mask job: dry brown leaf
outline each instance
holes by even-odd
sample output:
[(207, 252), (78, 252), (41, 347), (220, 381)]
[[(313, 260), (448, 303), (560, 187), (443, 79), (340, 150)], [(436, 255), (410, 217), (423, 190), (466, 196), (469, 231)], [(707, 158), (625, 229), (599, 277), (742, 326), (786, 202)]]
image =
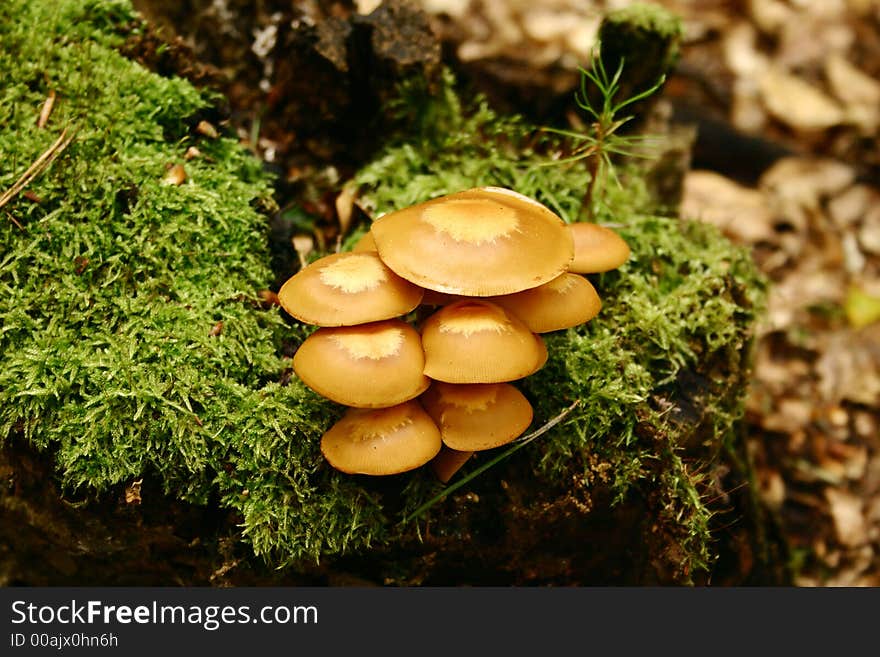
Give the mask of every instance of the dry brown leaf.
[(844, 104), (848, 121), (857, 125), (865, 132), (870, 133), (876, 131), (880, 117), (880, 83), (856, 67), (840, 54), (834, 53), (826, 60), (825, 71), (832, 93)]
[(868, 542), (868, 529), (863, 510), (863, 502), (861, 498), (843, 489), (836, 487), (827, 487), (825, 491), (825, 498), (828, 503), (829, 511), (833, 524), (837, 540), (843, 545), (850, 547), (861, 546)]
[(880, 405), (880, 324), (874, 324), (855, 331), (839, 331), (828, 335), (821, 355), (816, 364), (816, 370), (819, 377), (818, 389), (824, 401), (831, 403), (839, 403), (844, 400), (871, 406)]
[(824, 587), (847, 587), (874, 586), (870, 583), (876, 580), (876, 576), (866, 572), (871, 566), (875, 556), (873, 548), (869, 545), (865, 545), (853, 550), (847, 550), (841, 558), (839, 566), (834, 573), (823, 582)]
[(762, 425), (767, 430), (785, 433), (792, 433), (808, 424), (812, 418), (812, 404), (807, 400), (796, 397), (787, 397), (778, 400), (775, 409), (768, 411), (763, 419)]
[(868, 463), (868, 449), (863, 445), (855, 445), (837, 441), (829, 443), (827, 450), (828, 457), (838, 464), (841, 470), (841, 475), (846, 478), (855, 481), (860, 481), (866, 472)]
[(835, 52), (845, 52), (852, 47), (855, 37), (852, 27), (847, 23), (839, 6), (839, 0), (818, 0), (809, 8), (802, 7), (806, 4), (803, 0), (797, 0), (796, 18), (783, 25), (779, 35), (774, 56), (776, 62), (790, 70), (819, 67), (829, 54)]
[(773, 227), (774, 215), (762, 193), (756, 190), (745, 187), (719, 174), (709, 171), (698, 170), (685, 173), (683, 192), (683, 198), (680, 211), (682, 216), (710, 223), (716, 226), (732, 239), (741, 243), (751, 244), (761, 241), (773, 241), (775, 237)]
[(803, 207), (812, 208), (818, 207), (820, 199), (840, 193), (855, 181), (856, 174), (852, 167), (837, 161), (825, 158), (788, 157), (777, 160), (761, 177), (759, 187), (786, 201), (791, 201)]
[(798, 131), (809, 132), (820, 131), (842, 123), (845, 118), (844, 111), (833, 99), (817, 88), (798, 77), (771, 65), (760, 77), (759, 84), (762, 99), (769, 113), (779, 121)]
[(771, 330), (783, 330), (793, 326), (801, 320), (801, 313), (812, 306), (824, 304), (841, 304), (846, 292), (844, 272), (837, 270), (828, 270), (817, 263), (808, 263), (792, 272), (782, 280), (771, 286), (768, 302), (768, 323)]
[(775, 387), (780, 390), (789, 389), (798, 378), (804, 377), (811, 373), (810, 365), (800, 358), (790, 357), (784, 357), (780, 350), (770, 347), (766, 338), (758, 346), (755, 361), (755, 378), (767, 386)]
[(875, 205), (867, 211), (863, 218), (862, 224), (858, 232), (858, 241), (863, 250), (872, 255), (880, 255), (880, 205)]
[[(438, 14), (444, 13), (454, 18), (463, 18), (470, 8), (470, 0), (421, 0), (420, 3), (427, 13)], [(365, 0), (372, 2), (376, 0)]]
[(761, 31), (770, 35), (776, 35), (789, 21), (793, 20), (793, 8), (779, 0), (749, 0), (748, 5), (748, 9), (750, 18)]
[(872, 205), (880, 207), (880, 193), (870, 186), (862, 184), (856, 184), (849, 187), (829, 201), (828, 206), (829, 215), (838, 228), (846, 228), (858, 222)]
[(757, 41), (758, 35), (754, 27), (748, 22), (742, 21), (727, 29), (723, 39), (723, 52), (726, 65), (734, 74), (745, 80), (753, 80), (768, 67), (768, 57), (757, 48)]
[(880, 495), (875, 495), (867, 502), (865, 518), (870, 525), (869, 533), (871, 540), (880, 540)]
[(786, 486), (785, 481), (780, 471), (767, 469), (759, 473), (758, 477), (759, 489), (759, 493), (763, 502), (773, 509), (780, 509), (785, 501), (786, 497)]

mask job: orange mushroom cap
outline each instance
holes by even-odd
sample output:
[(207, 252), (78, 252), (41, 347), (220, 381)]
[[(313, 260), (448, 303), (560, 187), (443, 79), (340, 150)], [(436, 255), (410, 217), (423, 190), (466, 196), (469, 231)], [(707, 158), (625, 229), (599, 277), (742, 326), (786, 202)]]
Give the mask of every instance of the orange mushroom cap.
[(352, 247), (352, 252), (376, 252), (376, 246), (371, 232), (367, 230)]
[(396, 474), (417, 468), (427, 463), (438, 454), (442, 445), (439, 430), (418, 402), (413, 400), (383, 409), (349, 409), (321, 438), (321, 451), (328, 462), (336, 469), (349, 474), (384, 475)]
[(532, 374), (545, 364), (547, 357), (546, 347), (540, 336), (532, 332), (518, 319), (499, 306), (481, 299), (466, 299), (441, 308), (425, 320), (422, 327), (422, 344), (425, 355), (425, 374), (432, 379), (452, 383), (494, 383), (515, 380)]
[(381, 261), (376, 252), (347, 252), (325, 256), (308, 265), (285, 282), (278, 293), (279, 303), (289, 314), (303, 322), (320, 326), (348, 326), (387, 319), (403, 315), (414, 309), (421, 300), (424, 290), (398, 276)]
[(419, 335), (410, 325), (397, 318), (350, 327), (321, 327), (302, 342), (293, 359), (294, 370), (304, 383), (322, 396), (347, 406), (366, 408), (388, 407), (416, 397), (428, 387), (431, 381), (423, 374), (424, 356)]
[(448, 447), (460, 451), (477, 451), (494, 448), (508, 443), (523, 433), (532, 421), (533, 411), (531, 404), (516, 387), (508, 383), (484, 384), (452, 384), (435, 381), (420, 398), (422, 405), (440, 429), (442, 442)]
[(607, 272), (620, 266), (630, 257), (630, 248), (620, 235), (610, 228), (598, 224), (587, 222), (578, 222), (567, 225), (574, 241), (574, 257), (569, 268), (569, 272), (582, 274)]
[(588, 321), (597, 315), (602, 306), (601, 301), (593, 285), (583, 276), (567, 272), (553, 280), (540, 286), (509, 295), (496, 296), (489, 299), (519, 318), (534, 333), (543, 333), (573, 327)]
[(573, 256), (573, 239), (564, 222), (544, 205), (511, 190), (494, 187), (472, 189), (444, 196), (385, 215), (372, 223), (371, 231), (380, 257), (398, 275), (422, 287), (440, 292), (470, 296), (487, 296), (510, 293), (536, 286), (553, 279), (567, 269)]

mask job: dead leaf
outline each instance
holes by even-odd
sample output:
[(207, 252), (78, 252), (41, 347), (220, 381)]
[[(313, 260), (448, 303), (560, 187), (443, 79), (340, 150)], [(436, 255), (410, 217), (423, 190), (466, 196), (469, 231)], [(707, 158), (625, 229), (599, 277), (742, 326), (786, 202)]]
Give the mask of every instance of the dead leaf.
[(856, 184), (847, 188), (829, 201), (828, 206), (829, 215), (838, 228), (846, 228), (858, 222), (872, 205), (880, 207), (880, 193), (870, 186), (862, 184)]
[(818, 388), (823, 400), (829, 403), (839, 403), (844, 400), (874, 406), (880, 404), (880, 324), (875, 323), (860, 330), (839, 331), (828, 335), (821, 355), (816, 363), (816, 371), (819, 376)]
[(726, 30), (723, 41), (723, 50), (726, 65), (734, 74), (745, 80), (754, 80), (768, 67), (768, 58), (757, 48), (757, 32), (751, 24), (745, 21), (741, 21)]
[(748, 5), (748, 9), (751, 19), (763, 33), (775, 35), (789, 22), (796, 19), (793, 15), (794, 9), (779, 0), (749, 0)]
[(863, 132), (872, 133), (876, 130), (880, 121), (880, 82), (861, 71), (840, 54), (834, 53), (826, 59), (825, 72), (832, 92), (844, 105), (848, 120), (862, 128)]
[(827, 487), (825, 491), (825, 498), (829, 506), (829, 511), (834, 527), (837, 540), (843, 545), (850, 547), (864, 545), (868, 540), (867, 526), (863, 512), (863, 504), (861, 498), (845, 490), (835, 487)]
[(773, 228), (774, 214), (768, 206), (766, 199), (761, 192), (743, 186), (713, 171), (696, 170), (685, 173), (683, 192), (683, 196), (680, 212), (682, 216), (710, 223), (718, 227), (733, 240), (746, 244), (751, 244), (761, 241), (773, 241), (775, 236)]
[(797, 397), (787, 397), (778, 400), (775, 408), (768, 410), (763, 419), (762, 425), (766, 430), (788, 433), (792, 433), (808, 424), (812, 418), (812, 405), (808, 400)]
[(858, 232), (858, 240), (861, 247), (868, 253), (875, 255), (880, 255), (880, 205), (875, 205), (867, 211), (863, 217), (862, 224)]
[(856, 174), (852, 167), (838, 161), (825, 158), (787, 157), (779, 160), (761, 176), (759, 187), (770, 192), (778, 198), (795, 203), (803, 207), (817, 208), (821, 199), (840, 193), (854, 182)]
[(770, 330), (783, 330), (796, 324), (801, 319), (802, 313), (812, 306), (827, 304), (841, 304), (846, 290), (844, 274), (841, 270), (829, 270), (822, 266), (820, 262), (805, 262), (801, 267), (794, 269), (782, 280), (771, 286), (768, 301), (768, 322)]
[(800, 78), (775, 66), (771, 66), (760, 76), (759, 87), (763, 101), (769, 113), (779, 121), (799, 131), (809, 132), (820, 131), (842, 123), (845, 118), (844, 110), (831, 98), (823, 92)]

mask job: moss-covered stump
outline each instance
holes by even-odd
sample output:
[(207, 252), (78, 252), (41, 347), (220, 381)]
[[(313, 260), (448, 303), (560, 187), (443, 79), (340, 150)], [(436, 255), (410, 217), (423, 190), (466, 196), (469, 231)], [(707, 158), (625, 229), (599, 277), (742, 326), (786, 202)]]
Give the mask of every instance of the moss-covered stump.
[[(736, 430), (745, 389), (752, 327), (763, 300), (763, 286), (746, 252), (734, 248), (709, 227), (653, 214), (639, 174), (622, 172), (625, 187), (610, 192), (598, 220), (614, 224), (632, 246), (632, 259), (617, 271), (591, 277), (605, 304), (599, 316), (584, 326), (548, 335), (549, 364), (521, 385), (535, 408), (535, 428), (578, 402), (562, 423), (413, 518), (409, 516), (444, 489), (426, 469), (389, 477), (351, 477), (332, 470), (320, 456), (319, 438), (343, 410), (308, 390), (291, 372), (289, 357), (307, 331), (263, 302), (259, 292), (270, 285), (267, 211), (272, 187), (258, 164), (236, 142), (200, 125), (215, 99), (180, 79), (156, 76), (120, 55), (120, 47), (143, 26), (124, 1), (10, 1), (0, 7), (0, 65), (9, 80), (0, 93), (0, 190), (8, 190), (0, 216), (0, 443), (0, 582), (30, 584), (346, 584), (621, 584), (768, 581), (768, 544), (752, 491), (748, 459)], [(554, 147), (517, 119), (500, 119), (484, 106), (462, 109), (449, 79), (440, 95), (428, 98), (414, 84), (397, 104), (409, 134), (390, 140), (384, 152), (356, 176), (363, 206), (377, 213), (475, 185), (501, 184), (543, 201), (566, 219), (576, 216), (588, 175), (582, 164), (552, 165)], [(23, 189), (15, 185), (35, 161), (44, 163)], [(463, 477), (493, 456), (485, 453), (465, 466)], [(55, 106), (38, 118), (53, 94)]]
[[(0, 9), (0, 61), (7, 80), (0, 94), (0, 189), (11, 191), (34, 162), (47, 165), (21, 193), (11, 195), (2, 210), (0, 272), (2, 332), (0, 336), (0, 436), (8, 449), (27, 444), (55, 465), (56, 484), (88, 515), (93, 497), (140, 484), (169, 497), (141, 502), (160, 510), (175, 500), (233, 511), (228, 531), (240, 535), (239, 523), (254, 549), (281, 561), (332, 553), (369, 542), (382, 511), (355, 483), (337, 477), (322, 465), (315, 439), (334, 410), (295, 381), (288, 385), (281, 341), (292, 333), (277, 311), (264, 309), (259, 294), (270, 280), (265, 209), (271, 202), (271, 189), (259, 163), (235, 142), (200, 123), (214, 100), (179, 78), (162, 78), (125, 59), (117, 50), (142, 26), (126, 2), (46, 2), (5, 2)], [(20, 475), (10, 468), (2, 494), (3, 528), (45, 517), (17, 494)], [(4, 576), (27, 580), (30, 576), (14, 558)], [(46, 121), (38, 120), (46, 100), (54, 95), (54, 106)], [(73, 137), (65, 149), (52, 148), (62, 134)], [(77, 544), (54, 544), (55, 550), (77, 553)], [(34, 547), (13, 542), (13, 556)], [(111, 516), (105, 526), (120, 524)]]

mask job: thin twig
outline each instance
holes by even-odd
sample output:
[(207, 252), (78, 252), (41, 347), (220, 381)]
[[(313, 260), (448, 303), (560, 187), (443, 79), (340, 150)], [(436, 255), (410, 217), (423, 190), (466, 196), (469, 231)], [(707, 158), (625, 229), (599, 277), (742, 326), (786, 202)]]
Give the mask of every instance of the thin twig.
[[(57, 140), (31, 164), (21, 177), (5, 192), (0, 197), (0, 210), (15, 197), (25, 187), (52, 163), (71, 142), (74, 136), (72, 135), (68, 136), (66, 127)], [(20, 224), (10, 215), (13, 222), (20, 228), (22, 228)]]
[(507, 457), (547, 432), (571, 413), (580, 403), (580, 398), (536, 430), (515, 440), (509, 448), (491, 460), (485, 463), (453, 484), (445, 488), (435, 496), (420, 506), (404, 518), (403, 522), (406, 523), (418, 517), (425, 511), (443, 499), (447, 496)]
[(10, 213), (6, 212), (6, 215), (19, 230), (24, 230), (24, 228), (20, 222), (13, 216)]

